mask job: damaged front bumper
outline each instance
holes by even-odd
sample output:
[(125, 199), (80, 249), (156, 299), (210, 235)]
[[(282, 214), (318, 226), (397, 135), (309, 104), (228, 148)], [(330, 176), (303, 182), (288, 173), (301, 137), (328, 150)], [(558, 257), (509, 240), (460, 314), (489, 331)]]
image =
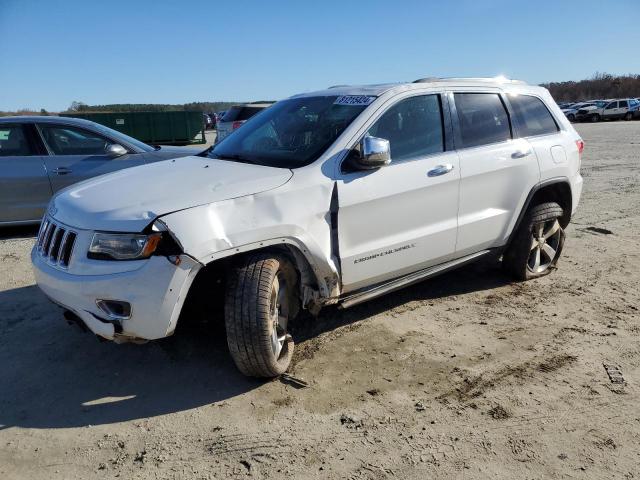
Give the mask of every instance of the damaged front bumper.
[[(192, 282), (202, 265), (187, 255), (180, 255), (178, 264), (171, 263), (166, 257), (155, 256), (140, 262), (140, 268), (122, 272), (93, 275), (80, 275), (61, 270), (51, 265), (34, 249), (31, 255), (37, 284), (47, 297), (79, 318), (89, 330), (102, 338), (119, 342), (159, 339), (171, 335), (175, 329), (184, 301)], [(111, 316), (97, 306), (98, 300), (110, 300), (129, 303), (130, 309), (126, 318)]]

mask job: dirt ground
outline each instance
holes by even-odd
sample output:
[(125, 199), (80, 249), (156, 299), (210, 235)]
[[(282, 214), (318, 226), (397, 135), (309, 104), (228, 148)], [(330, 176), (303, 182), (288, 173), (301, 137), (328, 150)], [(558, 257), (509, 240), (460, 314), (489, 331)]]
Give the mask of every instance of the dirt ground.
[[(218, 328), (184, 330), (170, 339), (144, 345), (116, 345), (95, 339), (64, 323), (59, 309), (48, 302), (35, 286), (28, 258), (35, 230), (4, 230), (0, 235), (0, 479), (160, 478), (177, 479), (247, 478), (348, 479), (504, 478), (509, 479), (572, 478), (640, 479), (640, 121), (577, 125), (586, 142), (583, 164), (586, 191), (570, 228), (559, 270), (541, 280), (512, 284), (494, 262), (473, 265), (349, 310), (328, 309), (316, 320), (302, 318), (293, 334), (298, 344), (292, 374), (310, 384), (299, 389), (287, 382), (247, 380), (236, 371), (228, 355), (223, 332)], [(618, 366), (625, 383), (612, 383), (603, 364)]]

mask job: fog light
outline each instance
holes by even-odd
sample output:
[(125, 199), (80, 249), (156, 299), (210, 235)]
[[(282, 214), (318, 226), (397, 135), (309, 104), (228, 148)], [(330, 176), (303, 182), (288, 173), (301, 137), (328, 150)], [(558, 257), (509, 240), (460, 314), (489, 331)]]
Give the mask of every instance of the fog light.
[(130, 303), (123, 301), (113, 300), (109, 300), (97, 299), (96, 304), (100, 310), (107, 314), (110, 319), (121, 320), (129, 319), (131, 316), (131, 307)]

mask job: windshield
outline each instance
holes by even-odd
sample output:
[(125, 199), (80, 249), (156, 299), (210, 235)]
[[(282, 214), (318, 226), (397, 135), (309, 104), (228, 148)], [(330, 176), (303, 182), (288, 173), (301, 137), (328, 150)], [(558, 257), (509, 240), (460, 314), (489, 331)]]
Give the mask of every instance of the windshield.
[(223, 140), (210, 151), (208, 157), (226, 159), (282, 168), (298, 168), (309, 164), (316, 160), (338, 137), (355, 118), (373, 101), (374, 97), (354, 96), (320, 96), (295, 98), (282, 101), (254, 116), (245, 124)]
[(155, 148), (134, 138), (124, 134), (118, 131), (105, 126), (100, 124), (94, 123), (93, 126), (95, 129), (101, 132), (115, 140), (130, 144), (144, 152), (149, 152), (155, 150)]

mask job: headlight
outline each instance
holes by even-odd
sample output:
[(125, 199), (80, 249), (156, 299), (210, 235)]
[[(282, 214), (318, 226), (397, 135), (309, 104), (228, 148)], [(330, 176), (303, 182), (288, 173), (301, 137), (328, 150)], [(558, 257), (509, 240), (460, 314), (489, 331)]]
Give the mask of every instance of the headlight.
[(162, 237), (162, 233), (142, 234), (125, 234), (95, 233), (89, 248), (88, 257), (97, 259), (131, 260), (144, 259), (150, 257), (157, 248)]

